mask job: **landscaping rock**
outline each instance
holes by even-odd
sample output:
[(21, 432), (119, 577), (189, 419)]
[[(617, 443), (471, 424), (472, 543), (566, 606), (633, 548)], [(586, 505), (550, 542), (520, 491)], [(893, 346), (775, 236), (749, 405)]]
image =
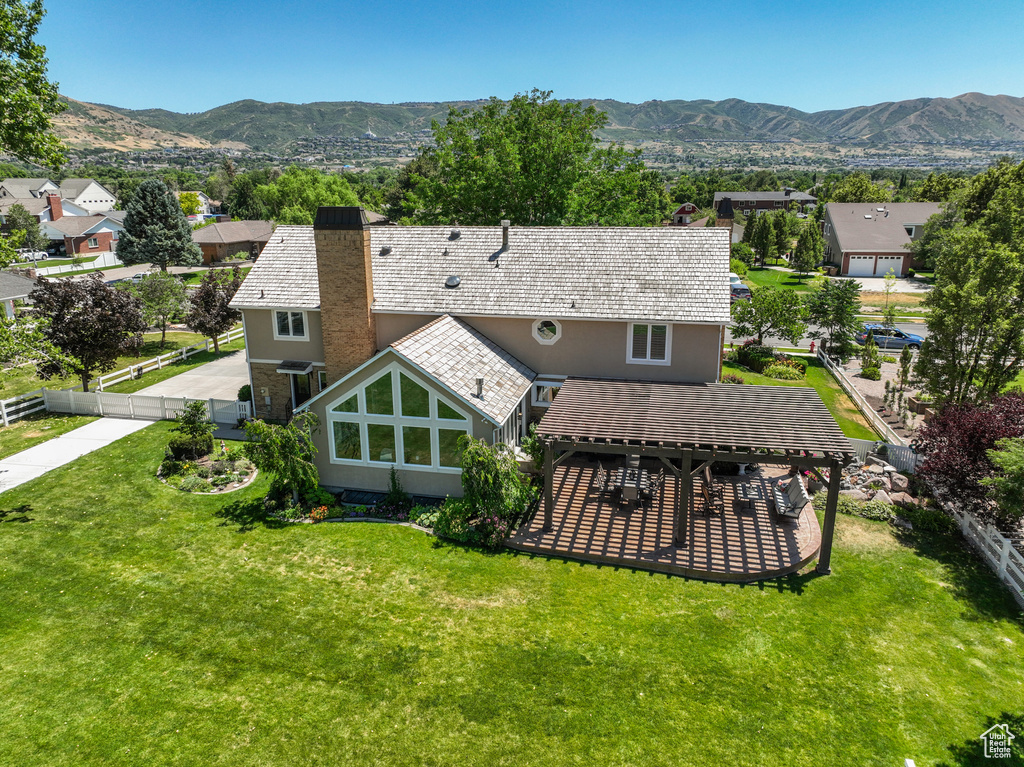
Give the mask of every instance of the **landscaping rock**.
[(883, 466), (887, 465), (886, 461), (883, 459), (873, 455), (868, 455), (866, 461), (867, 467), (876, 466)]
[(887, 477), (882, 476), (880, 477), (873, 477), (868, 481), (867, 486), (873, 489), (879, 490), (883, 490), (887, 492), (892, 489), (890, 481)]
[(911, 521), (897, 515), (892, 522), (893, 525), (901, 528), (909, 530), (913, 530), (913, 526)]
[(895, 473), (890, 476), (891, 489), (896, 492), (905, 493), (909, 486), (909, 478), (899, 473)]
[(840, 495), (848, 497), (859, 502), (865, 502), (871, 499), (867, 493), (857, 489), (852, 489), (850, 490), (840, 490)]
[(918, 501), (911, 495), (905, 492), (894, 492), (889, 496), (893, 503), (902, 506), (910, 506), (917, 505)]
[(873, 500), (882, 502), (887, 505), (893, 505), (893, 502), (891, 498), (885, 490), (879, 490), (874, 494)]
[[(881, 475), (885, 473), (884, 464), (880, 463), (872, 463), (867, 465), (863, 468), (863, 472), (877, 475)], [(869, 460), (873, 459), (869, 455)]]

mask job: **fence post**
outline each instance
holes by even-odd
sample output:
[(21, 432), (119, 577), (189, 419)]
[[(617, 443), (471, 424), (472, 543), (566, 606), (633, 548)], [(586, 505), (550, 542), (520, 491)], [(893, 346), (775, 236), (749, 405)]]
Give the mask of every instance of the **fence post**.
[(160, 395), (161, 415), (161, 420), (167, 420), (167, 414), (165, 400), (165, 395)]
[(101, 375), (97, 380), (97, 388), (98, 392), (102, 392), (103, 390), (103, 376)]
[(7, 402), (3, 400), (0, 404), (0, 417), (2, 417), (3, 426), (5, 427), (9, 426), (9, 421), (7, 413)]
[(158, 370), (162, 369), (162, 362), (160, 354), (156, 359), (157, 363), (157, 368)]
[(101, 396), (101, 392), (96, 392), (97, 402), (97, 406), (100, 416), (103, 417), (104, 415), (102, 401)]
[(133, 399), (130, 393), (127, 397), (129, 413), (129, 417), (133, 419), (135, 418), (133, 403)]
[(214, 398), (209, 398), (207, 401), (207, 405), (209, 413), (209, 419), (211, 422), (215, 422), (215, 417)]
[(209, 352), (210, 343), (210, 339), (206, 339), (205, 342), (205, 352)]
[(70, 410), (73, 415), (77, 413), (75, 400), (74, 395), (75, 394), (74, 389), (69, 389), (69, 400)]

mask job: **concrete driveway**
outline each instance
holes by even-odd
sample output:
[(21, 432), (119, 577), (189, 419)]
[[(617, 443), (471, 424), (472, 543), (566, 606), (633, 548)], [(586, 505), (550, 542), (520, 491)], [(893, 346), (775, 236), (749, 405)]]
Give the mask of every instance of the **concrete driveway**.
[(138, 391), (138, 395), (185, 397), (196, 399), (212, 399), (235, 400), (240, 387), (249, 383), (248, 369), (244, 350), (239, 350), (216, 361), (202, 365), (190, 371), (177, 375), (162, 382)]
[[(894, 289), (894, 293), (926, 293), (933, 289), (931, 285), (914, 278), (897, 278)], [(844, 280), (855, 280), (861, 284), (862, 291), (877, 292), (885, 292), (885, 277), (835, 277), (831, 279)]]

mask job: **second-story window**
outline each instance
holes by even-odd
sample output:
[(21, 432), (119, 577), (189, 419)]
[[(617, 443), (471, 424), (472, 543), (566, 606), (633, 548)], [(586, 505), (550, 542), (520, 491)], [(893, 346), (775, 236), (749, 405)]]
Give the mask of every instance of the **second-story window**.
[(668, 365), (670, 362), (671, 326), (663, 324), (632, 323), (629, 330), (627, 362), (632, 363)]
[(297, 311), (275, 310), (275, 322), (274, 335), (276, 339), (306, 340), (307, 336), (306, 331), (306, 319), (305, 312)]

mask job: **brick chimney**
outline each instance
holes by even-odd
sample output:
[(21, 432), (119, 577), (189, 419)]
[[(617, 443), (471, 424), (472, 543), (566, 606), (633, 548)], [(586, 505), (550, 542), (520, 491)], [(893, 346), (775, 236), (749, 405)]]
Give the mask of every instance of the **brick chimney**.
[(61, 199), (58, 194), (49, 194), (47, 197), (48, 203), (51, 213), (51, 220), (54, 221), (58, 220), (63, 217), (63, 213)]
[(369, 224), (362, 207), (319, 207), (314, 223), (314, 236), (321, 305), (322, 332), (328, 385), (332, 384), (373, 356), (377, 350), (376, 317), (371, 313), (373, 290)]

